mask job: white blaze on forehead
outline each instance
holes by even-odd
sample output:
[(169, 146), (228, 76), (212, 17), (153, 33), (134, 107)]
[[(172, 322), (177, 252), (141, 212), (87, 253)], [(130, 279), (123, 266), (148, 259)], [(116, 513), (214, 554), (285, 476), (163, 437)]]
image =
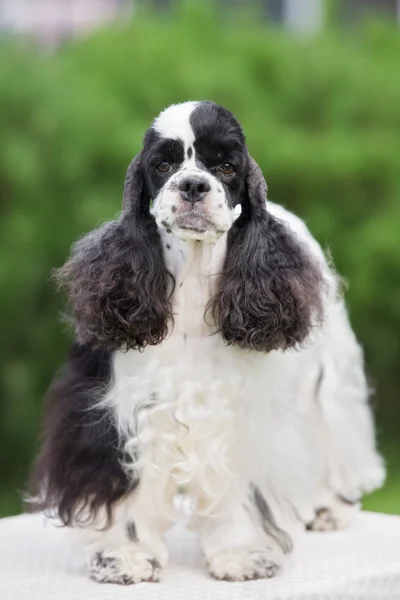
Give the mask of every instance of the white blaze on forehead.
[(184, 144), (185, 149), (193, 145), (195, 138), (194, 133), (190, 124), (190, 116), (195, 108), (198, 106), (199, 102), (193, 101), (172, 105), (163, 111), (155, 120), (152, 127), (164, 138), (180, 139)]

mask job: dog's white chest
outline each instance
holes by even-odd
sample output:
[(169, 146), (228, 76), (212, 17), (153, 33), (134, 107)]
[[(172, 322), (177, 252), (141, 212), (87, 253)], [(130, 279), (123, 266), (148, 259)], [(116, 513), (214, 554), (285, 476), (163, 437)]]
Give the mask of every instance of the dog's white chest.
[(211, 479), (213, 473), (229, 471), (231, 455), (237, 432), (236, 423), (236, 409), (234, 401), (230, 394), (223, 391), (222, 384), (203, 386), (201, 382), (192, 380), (184, 383), (177, 391), (175, 400), (158, 404), (151, 410), (144, 428), (146, 435), (152, 437), (148, 449), (148, 455), (150, 472), (154, 467), (154, 475), (161, 469), (168, 473), (177, 486), (188, 486), (194, 481), (212, 492), (214, 485)]
[(170, 493), (183, 486), (202, 499), (202, 505), (210, 503), (225, 492), (231, 481), (232, 463), (239, 434), (238, 417), (243, 379), (240, 374), (233, 374), (230, 353), (217, 336), (195, 337), (175, 334), (161, 346), (147, 349), (143, 354), (132, 356), (132, 352), (117, 355), (114, 363), (115, 385), (109, 396), (113, 398), (114, 410), (121, 429), (127, 437), (126, 450), (140, 459), (136, 464), (141, 465), (147, 476), (156, 479), (159, 484), (160, 493)]

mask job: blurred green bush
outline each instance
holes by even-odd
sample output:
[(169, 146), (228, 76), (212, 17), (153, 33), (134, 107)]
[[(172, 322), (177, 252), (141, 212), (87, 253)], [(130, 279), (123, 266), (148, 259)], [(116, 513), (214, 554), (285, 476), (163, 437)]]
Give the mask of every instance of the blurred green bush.
[[(400, 34), (394, 25), (376, 24), (348, 35), (330, 30), (313, 39), (296, 39), (287, 33), (260, 25), (246, 14), (235, 18), (193, 6), (179, 9), (173, 16), (136, 15), (133, 23), (115, 25), (83, 41), (77, 41), (48, 56), (20, 44), (4, 42), (0, 48), (0, 306), (1, 329), (0, 364), (0, 515), (19, 511), (19, 497), (34, 450), (43, 394), (69, 343), (69, 332), (57, 319), (63, 306), (49, 279), (51, 269), (62, 264), (74, 239), (119, 211), (125, 170), (132, 156), (138, 151), (143, 133), (156, 114), (168, 104), (192, 99), (212, 99), (229, 107), (242, 122), (251, 152), (265, 172), (271, 198), (303, 216), (318, 239), (331, 248), (337, 268), (349, 281), (348, 302), (353, 323), (366, 352), (367, 365), (376, 389), (381, 422), (394, 419), (400, 388), (399, 349), (400, 313), (400, 77)], [(395, 503), (383, 500), (369, 505), (375, 508), (395, 511)], [(393, 464), (393, 484), (400, 491), (400, 472), (396, 484)], [(391, 443), (392, 453), (400, 453), (399, 444)]]

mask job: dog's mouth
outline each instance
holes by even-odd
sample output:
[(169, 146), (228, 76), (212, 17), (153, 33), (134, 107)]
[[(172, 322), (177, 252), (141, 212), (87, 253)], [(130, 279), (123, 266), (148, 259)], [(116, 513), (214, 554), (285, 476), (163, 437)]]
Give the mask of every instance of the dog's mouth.
[(210, 230), (215, 230), (215, 226), (205, 211), (194, 207), (190, 207), (179, 211), (175, 219), (175, 226), (180, 229), (194, 231), (194, 232), (203, 233)]

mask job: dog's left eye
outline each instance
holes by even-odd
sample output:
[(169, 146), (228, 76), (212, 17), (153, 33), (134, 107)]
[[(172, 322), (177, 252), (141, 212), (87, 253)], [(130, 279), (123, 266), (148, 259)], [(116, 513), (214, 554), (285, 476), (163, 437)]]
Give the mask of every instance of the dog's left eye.
[(224, 163), (219, 169), (220, 172), (224, 175), (230, 175), (234, 173), (234, 168), (232, 164), (228, 163)]
[(162, 161), (156, 165), (157, 170), (163, 173), (168, 173), (171, 169), (172, 168), (170, 164), (166, 161)]

